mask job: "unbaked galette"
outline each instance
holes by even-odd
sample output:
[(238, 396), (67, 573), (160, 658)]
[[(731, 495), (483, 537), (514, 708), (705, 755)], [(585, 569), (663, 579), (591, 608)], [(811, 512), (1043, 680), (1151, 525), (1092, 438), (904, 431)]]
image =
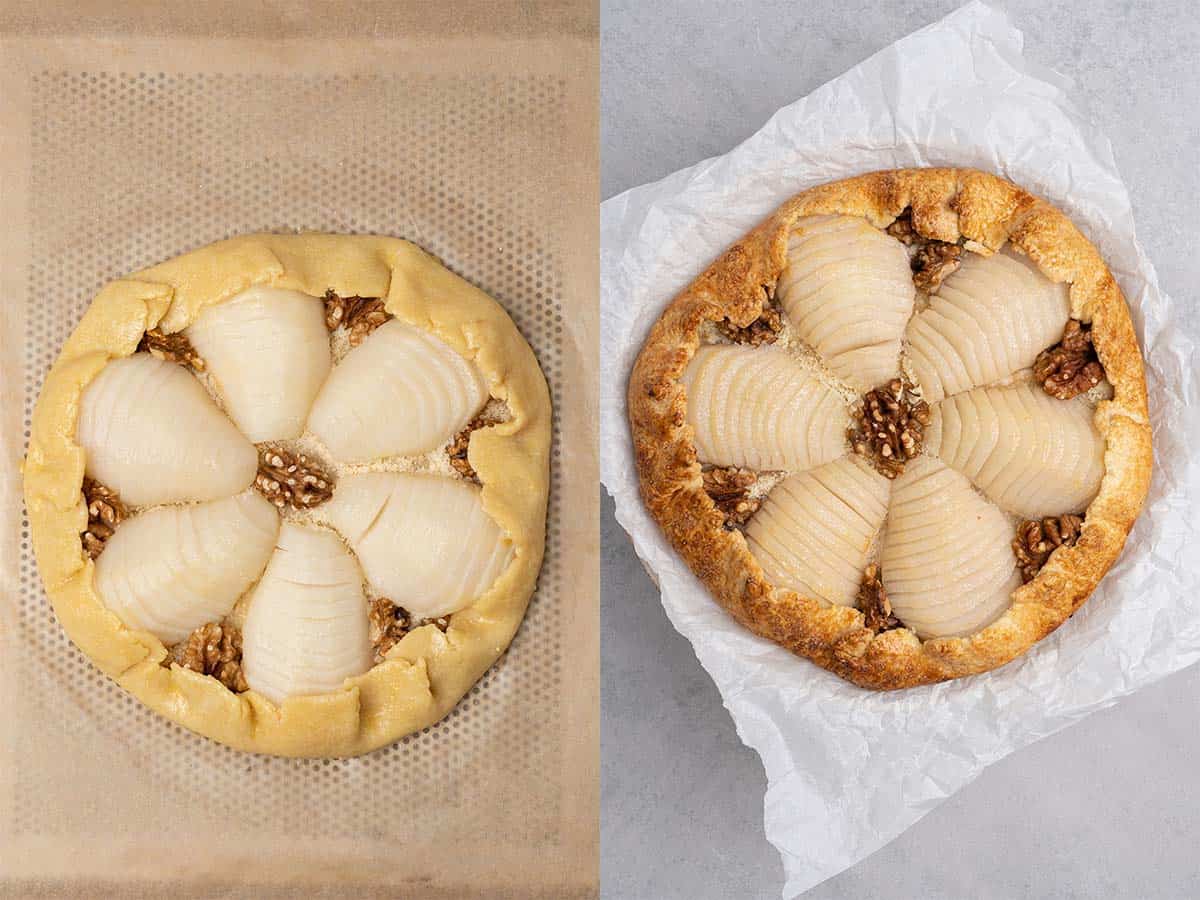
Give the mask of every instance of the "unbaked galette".
[(900, 688), (982, 672), (1007, 662), (1053, 631), (1085, 601), (1120, 553), (1149, 487), (1151, 442), (1142, 359), (1125, 300), (1097, 251), (1059, 210), (1005, 180), (974, 170), (924, 169), (879, 172), (814, 188), (793, 198), (726, 252), (668, 306), (650, 333), (630, 377), (628, 405), (643, 498), (672, 543), (721, 604), (743, 625), (861, 686), (882, 689)]
[(35, 412), (25, 472), (25, 496), (39, 568), (58, 617), (73, 640), (100, 668), (153, 709), (195, 731), (240, 749), (294, 756), (354, 755), (440, 720), (508, 646), (525, 612), (543, 557), (551, 414), (547, 386), (531, 350), (501, 307), (409, 242), (382, 237), (259, 234), (223, 241), (109, 284), (95, 299), (49, 373)]

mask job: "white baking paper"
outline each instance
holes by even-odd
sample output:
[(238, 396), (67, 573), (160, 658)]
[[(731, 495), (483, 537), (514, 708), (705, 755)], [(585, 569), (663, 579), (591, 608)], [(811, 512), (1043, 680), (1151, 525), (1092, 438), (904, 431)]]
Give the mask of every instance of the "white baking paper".
[[(744, 742), (761, 754), (768, 780), (764, 812), (766, 835), (782, 854), (789, 898), (842, 871), (889, 842), (993, 762), (1193, 662), (1200, 656), (1200, 580), (1186, 556), (1198, 547), (1194, 510), (1200, 507), (1200, 464), (1189, 449), (1200, 437), (1195, 347), (1136, 240), (1130, 202), (1107, 140), (1071, 101), (1069, 80), (1022, 58), (1022, 37), (1000, 12), (974, 2), (900, 41), (774, 115), (758, 133), (729, 153), (611, 199), (602, 205), (602, 478), (641, 559), (660, 586), (664, 608), (716, 683)], [(790, 195), (816, 184), (876, 169), (927, 165), (971, 166), (997, 172), (1051, 200), (1067, 212), (1102, 252), (1129, 301), (1146, 357), (1157, 464), (1149, 498), (1121, 559), (1078, 614), (1015, 663), (983, 676), (896, 693), (865, 692), (741, 628), (721, 610), (668, 544), (640, 502), (624, 402), (628, 372), (649, 328), (670, 299), (730, 244)]]

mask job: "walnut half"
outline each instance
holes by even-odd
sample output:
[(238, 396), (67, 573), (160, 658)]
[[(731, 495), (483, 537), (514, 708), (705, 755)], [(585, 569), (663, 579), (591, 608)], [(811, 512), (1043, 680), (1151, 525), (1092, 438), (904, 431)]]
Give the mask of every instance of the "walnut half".
[(1066, 514), (1055, 517), (1047, 517), (1040, 520), (1027, 520), (1020, 522), (1011, 546), (1017, 560), (1023, 583), (1027, 583), (1033, 580), (1056, 548), (1075, 545), (1080, 535), (1083, 519), (1080, 515)]
[(1063, 400), (1070, 399), (1095, 387), (1106, 376), (1094, 350), (1090, 327), (1075, 319), (1068, 319), (1060, 342), (1039, 354), (1033, 365), (1034, 374), (1048, 395)]
[(231, 624), (209, 623), (195, 629), (185, 640), (173, 646), (163, 664), (176, 663), (185, 668), (214, 677), (232, 692), (243, 692), (249, 689), (242, 668), (242, 636), (240, 630)]
[(957, 244), (931, 240), (918, 249), (911, 262), (914, 286), (919, 290), (930, 295), (935, 294), (944, 280), (961, 266), (963, 248)]
[(784, 324), (781, 310), (773, 305), (765, 304), (759, 317), (745, 327), (736, 326), (726, 318), (716, 323), (717, 328), (723, 335), (736, 343), (757, 346), (776, 342)]
[(368, 614), (370, 634), (374, 646), (376, 662), (382, 661), (390, 649), (404, 637), (410, 629), (412, 624), (411, 618), (407, 611), (385, 598), (376, 598), (371, 601), (371, 606)]
[(910, 206), (904, 210), (886, 229), (886, 233), (895, 238), (908, 247), (921, 240), (912, 222), (912, 211)]
[(900, 620), (894, 615), (886, 590), (882, 582), (881, 572), (878, 564), (871, 564), (866, 568), (856, 599), (856, 605), (864, 614), (864, 626), (876, 633), (902, 627)]
[(935, 295), (944, 280), (961, 266), (963, 255), (963, 248), (960, 244), (923, 237), (916, 229), (912, 219), (912, 210), (909, 206), (885, 229), (887, 233), (909, 248), (913, 283), (917, 289), (928, 295)]
[(149, 352), (155, 358), (187, 366), (198, 372), (203, 372), (206, 367), (204, 359), (200, 356), (183, 332), (166, 334), (157, 329), (146, 330), (137, 350)]
[(107, 541), (113, 534), (117, 525), (128, 515), (127, 510), (116, 492), (97, 481), (85, 476), (82, 485), (82, 491), (87, 508), (88, 518), (87, 528), (81, 534), (81, 541), (85, 555), (91, 559), (97, 558), (103, 550)]
[(744, 525), (759, 508), (762, 501), (749, 497), (749, 490), (757, 480), (757, 474), (750, 470), (737, 467), (713, 467), (702, 472), (702, 476), (704, 489), (713, 500), (719, 510), (724, 514), (726, 527), (730, 528)]
[(259, 449), (259, 466), (254, 485), (261, 494), (278, 508), (309, 509), (329, 500), (333, 491), (333, 478), (306, 456), (278, 448), (267, 446)]
[(890, 381), (886, 386), (867, 392), (864, 396), (857, 423), (848, 430), (848, 436), (855, 453), (871, 460), (879, 471), (891, 480), (903, 472), (905, 462), (914, 458), (922, 452), (924, 427), (930, 423), (931, 409), (914, 387), (898, 378)]
[(502, 420), (485, 412), (471, 420), (452, 440), (447, 448), (449, 461), (453, 469), (464, 478), (479, 484), (479, 479), (468, 459), (469, 444), (472, 433), (478, 429), (498, 423)]
[(372, 331), (392, 318), (385, 308), (383, 299), (357, 296), (340, 296), (331, 287), (324, 295), (326, 327), (332, 332), (342, 325), (348, 330), (350, 346), (358, 346)]

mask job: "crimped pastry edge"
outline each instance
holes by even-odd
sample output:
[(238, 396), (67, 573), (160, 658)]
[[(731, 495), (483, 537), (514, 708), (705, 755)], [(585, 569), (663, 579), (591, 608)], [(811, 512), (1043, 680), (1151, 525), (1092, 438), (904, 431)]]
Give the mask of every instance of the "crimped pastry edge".
[[(744, 627), (864, 688), (894, 690), (981, 673), (1009, 662), (1054, 630), (1082, 605), (1119, 555), (1149, 488), (1152, 452), (1143, 361), (1124, 297), (1097, 250), (1059, 209), (1006, 180), (974, 169), (931, 168), (880, 171), (814, 187), (793, 197), (732, 246), (671, 301), (653, 327), (632, 369), (626, 394), (642, 498), (669, 540), (721, 605)], [(796, 218), (817, 214), (857, 215), (884, 229), (911, 206), (914, 228), (926, 238), (955, 242), (964, 237), (971, 249), (993, 253), (1008, 243), (1027, 255), (1050, 280), (1068, 283), (1072, 317), (1092, 323), (1093, 342), (1115, 394), (1097, 405), (1094, 421), (1105, 442), (1105, 475), (1098, 494), (1088, 508), (1078, 544), (1057, 550), (1035, 578), (1015, 591), (1011, 608), (987, 628), (967, 637), (921, 640), (906, 627), (876, 634), (864, 626), (863, 613), (773, 587), (750, 552), (741, 531), (726, 531), (722, 515), (703, 489), (700, 465), (686, 418), (686, 396), (679, 380), (700, 343), (701, 325), (726, 318), (743, 327), (758, 317), (785, 266), (788, 235)]]

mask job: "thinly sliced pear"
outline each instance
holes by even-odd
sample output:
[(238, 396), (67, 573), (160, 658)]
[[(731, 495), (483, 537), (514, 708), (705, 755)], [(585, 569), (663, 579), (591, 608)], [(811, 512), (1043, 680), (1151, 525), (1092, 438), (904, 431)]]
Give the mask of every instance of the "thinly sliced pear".
[(1040, 352), (1060, 339), (1070, 311), (1067, 285), (1055, 283), (1046, 278), (1026, 256), (1004, 251), (988, 257), (966, 252), (961, 267), (947, 278), (926, 309), (913, 316), (907, 334), (914, 371), (928, 401), (933, 402), (973, 388), (996, 382), (1032, 365)]
[(780, 277), (776, 294), (799, 335), (825, 358), (834, 372), (864, 392), (896, 376), (902, 335), (913, 308), (915, 293), (907, 254), (901, 244), (860, 217), (848, 216), (808, 216), (798, 220), (789, 239), (787, 264)]
[(257, 285), (222, 303), (205, 308), (185, 333), (205, 362), (228, 414), (252, 443), (299, 438), (313, 402), (330, 371), (331, 357), (328, 331), (324, 321), (324, 305), (320, 299), (295, 291)]
[(234, 497), (185, 506), (157, 507), (125, 520), (108, 541), (103, 553), (96, 560), (95, 579), (98, 595), (127, 627), (148, 631), (168, 645), (184, 640), (194, 628), (222, 619), (263, 570), (274, 547), (280, 521), (274, 507), (254, 491), (246, 491)]
[(324, 518), (344, 536), (356, 552), (372, 590), (406, 609), (414, 618), (429, 618), (446, 615), (467, 607), (482, 595), (508, 566), (513, 554), (512, 545), (482, 506), (480, 489), (472, 484), (445, 477), (399, 473), (364, 473), (342, 477), (332, 500), (320, 509)]
[(118, 492), (125, 503), (136, 506), (218, 499), (236, 494), (252, 484), (257, 470), (257, 451), (212, 401), (196, 378), (181, 366), (154, 358), (148, 353), (138, 353), (126, 358), (110, 361), (83, 392), (76, 438), (86, 454), (86, 471), (91, 477)]
[(688, 422), (693, 428), (696, 448), (701, 461), (717, 465), (736, 465), (758, 470), (801, 471), (830, 461), (845, 453), (849, 413), (841, 396), (818, 380), (786, 351), (773, 347), (710, 345), (699, 348), (681, 379), (688, 396)]
[(1104, 473), (1104, 441), (1092, 422), (1094, 412), (1084, 396), (1062, 402), (1050, 397), (1037, 385), (1023, 382), (1007, 386), (977, 388), (934, 404), (926, 447), (947, 465), (960, 471), (1001, 508), (1027, 519), (1085, 511), (1098, 492)]
[(316, 399), (309, 420), (309, 428), (341, 463), (363, 463), (390, 456), (423, 454), (441, 447), (466, 425), (488, 398), (487, 388), (476, 367), (439, 339), (420, 329), (394, 319), (376, 329), (362, 344), (350, 351), (334, 369)]
[(855, 600), (870, 547), (886, 515), (891, 483), (858, 457), (848, 456), (785, 479), (774, 488), (745, 529), (748, 546), (774, 585), (838, 605), (851, 605)]
[(250, 688), (278, 704), (288, 697), (326, 693), (340, 688), (346, 679), (367, 671), (372, 666), (372, 650), (368, 627), (368, 604), (362, 588), (362, 573), (354, 558), (334, 533), (285, 521), (281, 528), (277, 546), (258, 585), (251, 595), (243, 632), (243, 671)]
[(976, 493), (964, 476), (932, 457), (922, 456), (909, 462), (893, 485), (891, 505), (880, 556), (882, 575), (895, 614), (923, 639), (969, 635), (987, 626), (1010, 606), (1012, 592), (1021, 584), (1011, 546), (1013, 527), (1002, 512)]

